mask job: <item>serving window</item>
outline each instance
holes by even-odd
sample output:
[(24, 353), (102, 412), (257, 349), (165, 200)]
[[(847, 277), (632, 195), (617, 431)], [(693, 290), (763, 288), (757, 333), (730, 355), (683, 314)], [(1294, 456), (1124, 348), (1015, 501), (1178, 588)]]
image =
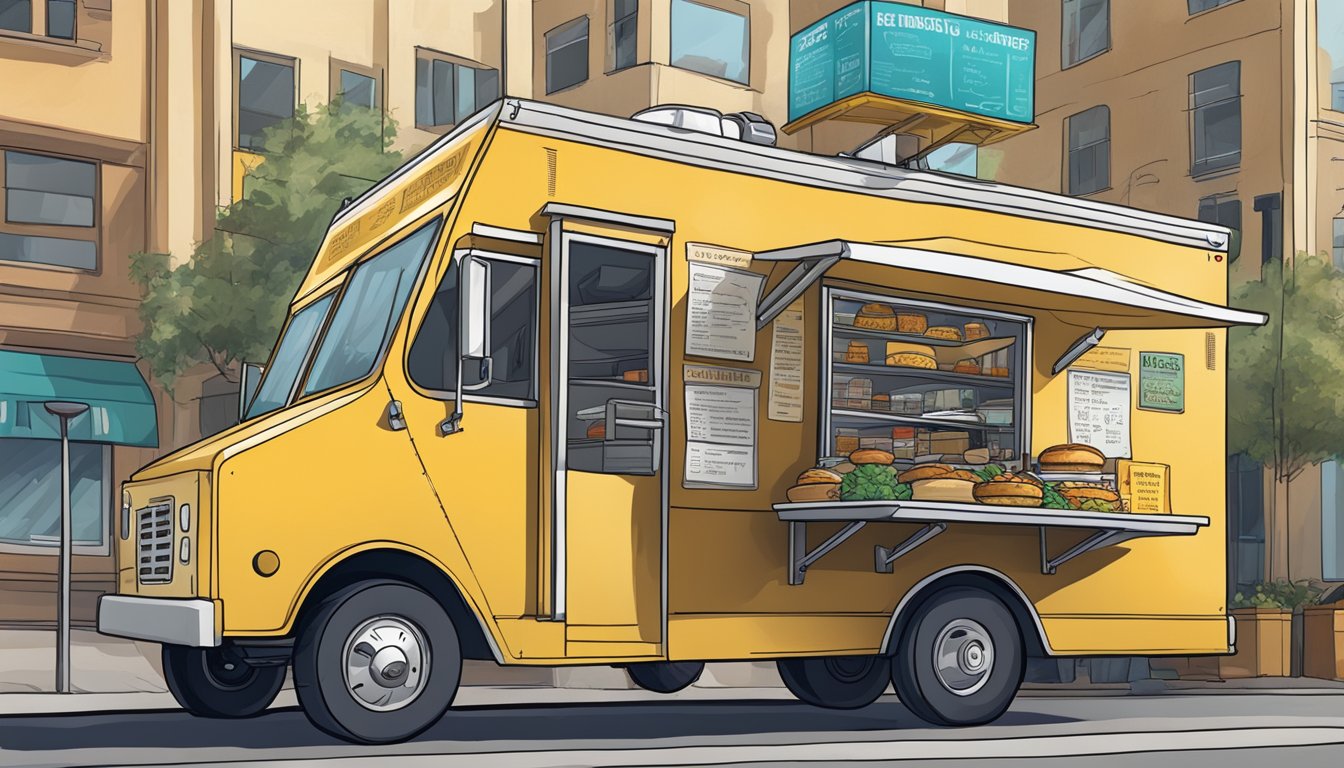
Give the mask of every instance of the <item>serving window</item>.
[(1028, 319), (964, 307), (896, 299), (844, 289), (827, 288), (823, 291), (826, 352), (821, 433), (821, 456), (842, 457), (864, 447), (892, 452), (898, 463), (941, 462), (960, 465), (995, 463), (1010, 469), (1021, 469), (1025, 444)]

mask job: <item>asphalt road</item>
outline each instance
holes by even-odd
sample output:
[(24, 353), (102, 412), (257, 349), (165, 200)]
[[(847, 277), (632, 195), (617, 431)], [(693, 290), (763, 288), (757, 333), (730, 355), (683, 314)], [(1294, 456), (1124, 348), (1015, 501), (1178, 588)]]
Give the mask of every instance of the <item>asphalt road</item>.
[(1067, 757), (1052, 764), (1091, 766), (1299, 766), (1337, 766), (1344, 762), (1344, 694), (1268, 694), (1020, 698), (1008, 714), (993, 725), (963, 731), (925, 727), (890, 695), (864, 710), (845, 712), (821, 710), (788, 700), (637, 699), (598, 703), (459, 707), (415, 741), (397, 746), (368, 747), (343, 744), (313, 729), (298, 710), (283, 707), (247, 721), (203, 721), (175, 711), (0, 717), (0, 766), (83, 766), (195, 764), (262, 765), (278, 761), (291, 768), (333, 764), (349, 768), (470, 766), (484, 768), (548, 768), (552, 766), (810, 765), (848, 763), (911, 765), (937, 761), (938, 766), (1040, 766), (1042, 757)]

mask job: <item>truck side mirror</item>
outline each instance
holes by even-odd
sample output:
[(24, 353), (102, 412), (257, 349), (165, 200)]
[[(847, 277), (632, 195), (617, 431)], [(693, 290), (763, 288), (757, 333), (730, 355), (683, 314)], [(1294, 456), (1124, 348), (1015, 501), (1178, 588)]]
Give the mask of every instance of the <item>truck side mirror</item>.
[(264, 369), (261, 365), (253, 363), (242, 363), (240, 374), (238, 408), (238, 422), (241, 423), (245, 419), (248, 408), (256, 394)]
[(460, 386), (464, 391), (478, 390), (488, 386), (491, 382), (492, 367), (490, 333), (492, 311), (491, 304), (491, 273), (489, 263), (470, 256), (463, 261), (461, 346), (463, 361), (479, 362), (478, 383), (468, 385), (459, 378)]
[[(463, 397), (466, 392), (483, 389), (492, 382), (492, 360), (490, 355), (491, 295), (491, 276), (489, 263), (469, 253), (459, 261), (460, 272), (459, 289), (459, 355), (455, 362), (457, 371), (456, 379), (458, 392), (450, 416), (439, 424), (439, 434), (444, 437), (462, 431)], [(477, 383), (466, 384), (463, 373), (469, 360), (479, 365)]]

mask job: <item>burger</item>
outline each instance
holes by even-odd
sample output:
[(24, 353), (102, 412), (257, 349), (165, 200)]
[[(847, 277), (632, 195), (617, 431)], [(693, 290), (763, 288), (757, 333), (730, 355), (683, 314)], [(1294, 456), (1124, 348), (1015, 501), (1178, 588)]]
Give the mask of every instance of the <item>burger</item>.
[(840, 489), (843, 479), (842, 475), (829, 469), (819, 468), (806, 469), (799, 475), (796, 485), (789, 489), (786, 494), (789, 502), (809, 502), (832, 501), (840, 499)]
[(1052, 446), (1042, 451), (1038, 457), (1038, 463), (1042, 472), (1100, 473), (1106, 460), (1101, 451), (1089, 445), (1071, 443)]

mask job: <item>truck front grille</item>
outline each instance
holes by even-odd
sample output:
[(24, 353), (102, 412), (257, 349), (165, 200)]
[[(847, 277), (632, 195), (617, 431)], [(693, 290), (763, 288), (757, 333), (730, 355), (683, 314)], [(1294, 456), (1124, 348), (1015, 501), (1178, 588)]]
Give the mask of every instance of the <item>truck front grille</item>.
[(165, 583), (171, 581), (172, 576), (173, 556), (172, 500), (166, 500), (137, 510), (137, 564), (138, 578), (141, 583)]

